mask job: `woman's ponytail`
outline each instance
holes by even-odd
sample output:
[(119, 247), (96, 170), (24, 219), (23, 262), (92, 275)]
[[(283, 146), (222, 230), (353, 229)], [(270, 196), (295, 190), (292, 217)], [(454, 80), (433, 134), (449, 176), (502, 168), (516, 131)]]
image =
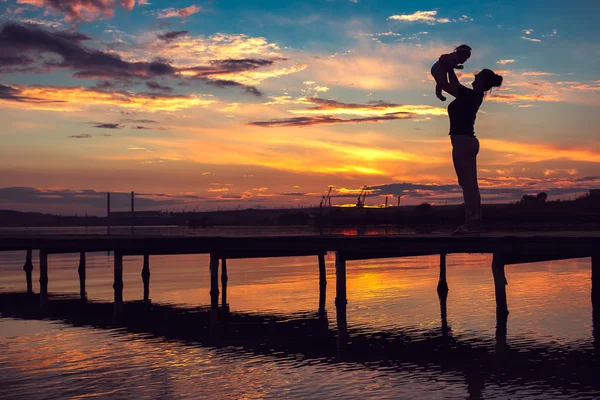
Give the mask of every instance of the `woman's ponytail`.
[(484, 90), (487, 91), (491, 89), (493, 87), (499, 87), (501, 86), (503, 81), (503, 77), (502, 76), (497, 74), (491, 70), (489, 69), (483, 69), (480, 73), (481, 76), (484, 80)]

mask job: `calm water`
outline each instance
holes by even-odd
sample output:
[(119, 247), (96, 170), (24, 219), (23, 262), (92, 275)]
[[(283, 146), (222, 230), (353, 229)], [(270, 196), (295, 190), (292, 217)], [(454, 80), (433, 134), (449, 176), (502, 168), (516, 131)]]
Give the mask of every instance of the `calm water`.
[[(348, 345), (339, 347), (334, 301), (335, 277), (333, 254), (328, 255), (327, 320), (318, 319), (318, 265), (316, 257), (299, 257), (228, 261), (229, 282), (227, 296), (231, 313), (227, 331), (215, 342), (205, 341), (206, 312), (192, 309), (209, 306), (208, 255), (151, 256), (151, 298), (157, 308), (155, 321), (114, 328), (95, 317), (92, 308), (78, 308), (75, 317), (70, 301), (56, 298), (53, 318), (20, 317), (8, 311), (7, 293), (24, 291), (24, 252), (0, 253), (0, 397), (36, 399), (93, 397), (137, 399), (142, 398), (418, 398), (422, 399), (467, 398), (503, 399), (508, 398), (600, 398), (600, 375), (594, 345), (590, 291), (590, 259), (582, 259), (507, 266), (509, 315), (505, 342), (503, 332), (497, 332), (490, 255), (448, 255), (447, 329), (442, 323), (440, 305), (436, 291), (439, 257), (420, 257), (348, 262)], [(112, 297), (112, 258), (105, 253), (90, 253), (87, 260), (87, 290), (90, 301), (109, 314)], [(77, 271), (78, 255), (51, 255), (49, 259), (49, 292), (75, 295), (79, 292)], [(124, 258), (124, 294), (126, 302), (142, 299), (141, 257)], [(34, 287), (37, 293), (38, 268), (35, 260)], [(134, 318), (136, 304), (126, 304)]]

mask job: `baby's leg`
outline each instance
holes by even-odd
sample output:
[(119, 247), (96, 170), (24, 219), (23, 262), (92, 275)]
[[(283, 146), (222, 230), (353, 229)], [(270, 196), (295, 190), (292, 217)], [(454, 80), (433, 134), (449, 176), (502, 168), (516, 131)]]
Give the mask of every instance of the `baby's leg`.
[(437, 83), (435, 89), (436, 97), (442, 101), (446, 101), (446, 99), (444, 95), (443, 97), (442, 90), (442, 89), (440, 85), (438, 84)]
[(438, 61), (433, 65), (431, 69), (431, 73), (436, 82), (436, 87), (435, 89), (436, 97), (444, 102), (446, 99), (442, 94), (442, 89), (440, 84), (447, 82), (447, 74)]

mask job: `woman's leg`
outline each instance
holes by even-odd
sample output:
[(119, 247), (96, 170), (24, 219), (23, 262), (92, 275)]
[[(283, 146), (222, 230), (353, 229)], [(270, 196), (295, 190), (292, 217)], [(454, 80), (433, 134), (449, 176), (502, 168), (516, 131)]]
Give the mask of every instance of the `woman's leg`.
[(481, 199), (480, 192), (478, 184), (477, 165), (476, 158), (479, 152), (480, 146), (478, 139), (476, 137), (472, 137), (472, 153), (471, 167), (472, 169), (471, 176), (473, 180), (472, 184), (473, 188), (474, 196), (472, 207), (473, 206), (471, 217), (471, 221), (476, 225), (479, 225), (482, 219), (481, 204)]
[(478, 228), (476, 226), (481, 219), (480, 194), (477, 179), (476, 157), (479, 150), (479, 142), (475, 137), (464, 135), (452, 135), (451, 138), (453, 148), (452, 155), (454, 167), (458, 178), (458, 182), (462, 189), (465, 206), (465, 225), (468, 229)]

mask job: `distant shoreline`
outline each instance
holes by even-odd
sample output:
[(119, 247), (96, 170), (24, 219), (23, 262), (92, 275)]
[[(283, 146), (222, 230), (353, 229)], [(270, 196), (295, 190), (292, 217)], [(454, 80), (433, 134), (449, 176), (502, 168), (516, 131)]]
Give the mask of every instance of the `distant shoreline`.
[[(93, 216), (62, 216), (47, 214), (6, 210), (0, 210), (0, 227), (39, 227), (166, 226), (180, 226), (196, 228), (215, 226), (293, 226), (320, 227), (395, 226), (426, 230), (455, 226), (464, 220), (463, 205), (437, 206), (423, 203), (416, 206), (406, 206), (382, 208), (334, 207), (295, 209), (257, 209), (172, 213), (166, 213), (142, 211), (132, 214), (127, 212), (111, 213), (110, 218)], [(483, 204), (484, 225), (492, 229), (499, 229), (580, 230), (600, 230), (600, 196), (588, 196), (569, 201), (548, 201), (537, 199), (533, 196), (511, 204)]]

